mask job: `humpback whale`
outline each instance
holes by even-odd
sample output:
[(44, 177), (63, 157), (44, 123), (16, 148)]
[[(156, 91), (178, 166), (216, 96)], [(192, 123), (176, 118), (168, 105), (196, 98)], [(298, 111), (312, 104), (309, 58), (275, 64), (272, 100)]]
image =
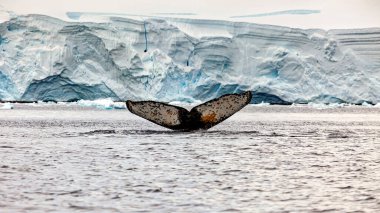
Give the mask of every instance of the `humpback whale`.
[(230, 117), (251, 102), (252, 96), (252, 92), (248, 91), (241, 94), (227, 94), (194, 107), (189, 112), (187, 109), (177, 106), (170, 105), (166, 103), (151, 101), (134, 101), (128, 100), (126, 104), (129, 111), (134, 114), (161, 126), (178, 131), (183, 131), (206, 130), (216, 125)]

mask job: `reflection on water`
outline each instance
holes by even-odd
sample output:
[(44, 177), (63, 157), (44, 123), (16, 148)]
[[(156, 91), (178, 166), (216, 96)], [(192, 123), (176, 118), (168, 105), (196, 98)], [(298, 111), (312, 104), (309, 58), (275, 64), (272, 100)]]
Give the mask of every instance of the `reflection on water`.
[(226, 211), (231, 212), (380, 212), (380, 110), (360, 108), (316, 110), (305, 107), (249, 107), (209, 131), (198, 131), (186, 133), (167, 130), (136, 117), (125, 110), (107, 111), (59, 107), (35, 108), (16, 105), (14, 110), (0, 112), (0, 212), (40, 212), (44, 211), (77, 212), (212, 212)]

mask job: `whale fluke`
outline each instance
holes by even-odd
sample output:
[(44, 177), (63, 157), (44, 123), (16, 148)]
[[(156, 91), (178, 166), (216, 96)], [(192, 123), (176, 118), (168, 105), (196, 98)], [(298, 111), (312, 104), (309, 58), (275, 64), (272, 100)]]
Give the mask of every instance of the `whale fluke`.
[(208, 129), (216, 125), (225, 120), (237, 112), (252, 101), (252, 93), (249, 91), (241, 94), (227, 94), (199, 105), (193, 108), (189, 111), (184, 108), (167, 104), (166, 103), (151, 101), (127, 101), (127, 107), (130, 112), (159, 125), (174, 130), (185, 131), (189, 131), (203, 129)]
[(152, 101), (137, 101), (139, 102), (131, 101), (127, 101), (127, 107), (129, 111), (135, 114), (152, 122), (167, 128), (175, 130), (180, 129), (183, 124), (183, 119), (189, 112), (185, 109), (181, 107), (171, 105), (164, 103)]

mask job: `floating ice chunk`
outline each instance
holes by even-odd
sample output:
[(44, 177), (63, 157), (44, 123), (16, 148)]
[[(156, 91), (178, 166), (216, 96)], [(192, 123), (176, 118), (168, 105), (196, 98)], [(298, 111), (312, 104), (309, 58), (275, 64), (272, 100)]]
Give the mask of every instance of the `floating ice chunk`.
[(32, 103), (26, 103), (25, 105), (33, 107), (39, 107), (41, 106), (37, 104), (39, 103), (34, 102), (30, 102)]
[(271, 103), (262, 102), (257, 104), (252, 104), (252, 106), (260, 107), (269, 106), (270, 104)]
[(0, 109), (13, 109), (14, 108), (13, 104), (9, 103), (5, 103), (1, 106), (3, 107), (0, 107)]
[(324, 109), (328, 108), (328, 105), (327, 104), (319, 103), (315, 103), (311, 102), (307, 104), (309, 105), (308, 106), (312, 108), (319, 109)]
[(354, 104), (346, 103), (330, 103), (328, 104), (331, 108), (335, 108), (348, 107), (354, 106)]
[(123, 102), (114, 102), (112, 99), (108, 98), (106, 99), (88, 100), (79, 100), (77, 103), (78, 105), (86, 107), (95, 107), (100, 109), (104, 109), (108, 110), (113, 109), (125, 109), (126, 107), (125, 103)]
[(42, 105), (56, 105), (57, 103), (58, 102), (50, 101), (37, 101), (37, 104)]
[(364, 102), (360, 105), (367, 107), (373, 107), (373, 105), (367, 102)]
[(375, 104), (371, 104), (367, 102), (364, 102), (360, 105), (367, 107), (369, 107), (380, 108), (380, 103)]
[(307, 104), (309, 105), (307, 106), (317, 109), (326, 109), (339, 108), (349, 106), (351, 106), (351, 104), (341, 103), (331, 103), (327, 104), (323, 103), (318, 103), (311, 102)]
[(125, 103), (123, 102), (115, 102), (110, 98), (106, 98), (108, 99), (87, 100), (80, 100), (76, 102), (47, 102), (39, 101), (32, 103), (28, 103), (27, 105), (35, 107), (39, 107), (55, 105), (66, 106), (74, 106), (91, 107), (95, 107), (101, 109), (125, 109), (126, 107)]
[(66, 102), (59, 102), (47, 101), (49, 102), (42, 101), (39, 101), (35, 102), (27, 103), (26, 105), (34, 107), (39, 107), (50, 106), (64, 103), (67, 104)]

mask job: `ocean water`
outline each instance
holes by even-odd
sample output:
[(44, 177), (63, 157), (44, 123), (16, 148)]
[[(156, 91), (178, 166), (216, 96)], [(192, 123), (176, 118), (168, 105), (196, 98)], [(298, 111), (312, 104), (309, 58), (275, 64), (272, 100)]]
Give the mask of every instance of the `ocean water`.
[(186, 133), (173, 132), (139, 118), (125, 110), (103, 110), (87, 107), (59, 105), (48, 105), (34, 106), (26, 104), (16, 104), (12, 110), (0, 110), (0, 212), (214, 212), (380, 212), (380, 108), (355, 106), (329, 109), (316, 109), (309, 106), (249, 106), (209, 131)]

